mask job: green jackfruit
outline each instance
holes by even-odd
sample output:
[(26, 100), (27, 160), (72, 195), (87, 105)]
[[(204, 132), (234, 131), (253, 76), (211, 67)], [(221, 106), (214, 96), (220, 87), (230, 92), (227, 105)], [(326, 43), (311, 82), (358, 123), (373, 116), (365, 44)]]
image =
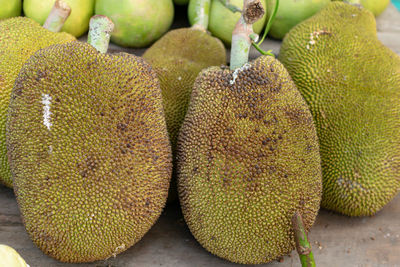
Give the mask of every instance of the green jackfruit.
[(12, 183), (10, 171), (7, 159), (5, 128), (10, 97), (14, 82), (17, 77), (19, 72), (26, 60), (38, 50), (53, 44), (70, 42), (77, 40), (72, 36), (65, 33), (55, 33), (43, 28), (38, 23), (28, 18), (18, 17), (0, 21), (0, 183), (12, 188)]
[(237, 263), (255, 264), (269, 262), (293, 250), (295, 245), (291, 221), (293, 215), (297, 210), (302, 214), (306, 229), (309, 230), (315, 219), (320, 205), (322, 185), (320, 161), (317, 135), (310, 111), (282, 64), (271, 57), (264, 56), (233, 71), (226, 68), (211, 67), (201, 72), (195, 83), (189, 108), (179, 136), (177, 149), (178, 173), (178, 190), (184, 218), (195, 238), (209, 251), (218, 256)]
[(140, 240), (158, 218), (166, 202), (172, 166), (172, 158), (162, 104), (161, 92), (155, 72), (140, 58), (123, 53), (110, 55), (98, 53), (90, 44), (75, 42), (51, 46), (39, 51), (29, 59), (22, 69), (17, 79), (12, 93), (7, 124), (7, 145), (15, 192), (26, 229), (34, 243), (48, 255), (65, 262), (87, 262), (106, 259), (125, 250)]
[[(194, 82), (199, 72), (208, 67), (226, 64), (226, 52), (223, 43), (219, 40), (202, 31), (191, 28), (184, 28), (170, 31), (149, 48), (142, 57), (153, 66), (160, 81), (167, 126), (173, 151), (175, 154), (175, 150), (178, 134), (186, 113), (189, 102), (192, 89)], [(173, 178), (169, 195), (169, 203), (177, 199), (176, 186), (176, 179)]]
[(323, 190), (322, 207), (352, 216), (374, 215), (399, 192), (400, 184), (400, 57), (386, 47), (377, 39), (375, 19), (371, 13), (365, 9), (339, 2), (333, 2), (315, 16), (293, 28), (284, 40), (281, 49), (279, 58), (288, 70), (295, 83), (308, 103), (315, 121), (319, 138), (323, 173)]
[(154, 44), (144, 53), (143, 58), (152, 65), (155, 70), (160, 81), (166, 118), (167, 126), (170, 137), (173, 151), (175, 147), (178, 134), (186, 113), (190, 98), (191, 91), (195, 80), (200, 71), (211, 66), (218, 66), (226, 64), (226, 52), (223, 43), (219, 40), (202, 31), (190, 28), (185, 28), (170, 31)]

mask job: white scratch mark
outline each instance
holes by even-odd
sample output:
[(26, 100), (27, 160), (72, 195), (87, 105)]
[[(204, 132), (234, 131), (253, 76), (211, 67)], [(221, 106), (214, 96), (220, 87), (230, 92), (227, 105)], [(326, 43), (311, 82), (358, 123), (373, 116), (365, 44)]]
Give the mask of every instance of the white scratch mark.
[(318, 30), (320, 31), (315, 31), (311, 33), (310, 34), (310, 40), (307, 44), (306, 47), (309, 51), (311, 47), (311, 46), (316, 44), (316, 40), (314, 39), (318, 39), (320, 35), (325, 34), (331, 34), (328, 31), (324, 30)]
[(233, 78), (230, 82), (230, 83), (232, 86), (235, 82), (238, 76), (238, 73), (241, 71), (249, 69), (251, 65), (247, 63), (245, 64), (241, 67), (236, 69), (235, 70), (232, 76)]
[(50, 120), (52, 112), (51, 114), (50, 109), (51, 101), (52, 97), (47, 94), (42, 94), (42, 104), (44, 105), (43, 108), (43, 123), (50, 131), (52, 124)]

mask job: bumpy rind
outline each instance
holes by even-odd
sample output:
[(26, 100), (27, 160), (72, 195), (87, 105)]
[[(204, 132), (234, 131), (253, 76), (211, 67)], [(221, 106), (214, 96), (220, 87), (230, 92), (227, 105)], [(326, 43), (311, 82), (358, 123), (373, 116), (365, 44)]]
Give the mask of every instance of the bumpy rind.
[(10, 170), (7, 158), (5, 128), (10, 97), (13, 86), (19, 72), (26, 60), (37, 51), (53, 44), (57, 44), (69, 42), (77, 40), (73, 36), (66, 33), (54, 33), (47, 30), (31, 19), (23, 17), (12, 18), (0, 21), (0, 183), (12, 188), (12, 182)]
[(7, 126), (7, 143), (15, 191), (25, 226), (32, 240), (45, 253), (63, 262), (88, 262), (105, 259), (120, 253), (139, 241), (155, 222), (161, 213), (166, 201), (172, 166), (172, 159), (162, 104), (159, 83), (152, 68), (140, 58), (126, 54), (103, 55), (87, 44), (75, 42), (61, 45), (56, 45), (40, 50), (26, 62), (17, 79), (12, 93)]
[[(189, 28), (185, 28), (170, 31), (166, 34), (144, 53), (143, 58), (150, 63), (155, 70), (160, 81), (167, 126), (170, 138), (173, 153), (175, 153), (178, 134), (187, 110), (194, 82), (199, 72), (204, 69), (211, 66), (218, 66), (226, 64), (226, 52), (223, 43), (219, 40), (202, 31)], [(172, 202), (177, 199), (176, 180), (174, 170), (168, 201)]]
[(323, 174), (323, 197), (321, 206), (350, 216), (361, 216), (372, 215), (383, 208), (400, 190), (400, 112), (399, 108), (400, 94), (400, 57), (377, 40), (375, 19), (371, 13), (365, 9), (340, 2), (333, 2), (315, 16), (293, 28), (284, 40), (280, 52), (279, 58), (288, 70), (309, 106), (314, 118), (319, 136)]
[(160, 81), (168, 130), (173, 148), (175, 148), (178, 134), (187, 110), (193, 85), (196, 78), (200, 71), (211, 66), (218, 66), (226, 64), (226, 52), (222, 42), (206, 33), (201, 31), (189, 28), (184, 28), (170, 31), (148, 49), (143, 56), (146, 61), (150, 63), (155, 70)]
[(306, 229), (309, 230), (315, 220), (320, 204), (322, 186), (320, 160), (317, 136), (310, 111), (282, 64), (271, 57), (263, 56), (235, 71), (212, 67), (201, 72), (195, 83), (189, 108), (179, 136), (177, 150), (179, 196), (184, 217), (194, 237), (210, 252), (233, 262), (251, 264), (266, 263), (294, 250), (294, 235), (291, 224), (291, 219), (296, 210), (303, 215)]

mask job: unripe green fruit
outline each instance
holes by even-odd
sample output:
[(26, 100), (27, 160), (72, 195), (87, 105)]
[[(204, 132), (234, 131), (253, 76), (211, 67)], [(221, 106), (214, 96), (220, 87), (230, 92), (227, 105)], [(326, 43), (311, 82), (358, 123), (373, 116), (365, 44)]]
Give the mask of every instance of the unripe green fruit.
[(20, 0), (0, 0), (0, 19), (3, 19), (18, 16), (21, 14), (22, 1)]
[[(331, 2), (330, 0), (280, 0), (277, 14), (269, 32), (270, 36), (277, 39), (282, 39), (289, 30), (296, 25), (301, 22), (310, 17), (316, 13), (322, 8)], [(270, 0), (267, 2), (268, 8), (268, 17), (272, 14), (276, 4), (276, 0)]]
[[(84, 34), (88, 30), (90, 17), (93, 15), (94, 9), (95, 0), (63, 0), (68, 4), (71, 9), (71, 13), (61, 30), (62, 31), (69, 33), (74, 36), (78, 37)], [(26, 16), (34, 20), (43, 25), (47, 18), (56, 0), (24, 0), (23, 5), (23, 9)]]
[(119, 45), (127, 47), (146, 47), (163, 35), (170, 27), (172, 23), (174, 14), (174, 8), (172, 0), (119, 0), (117, 5), (114, 0), (96, 0), (95, 14), (104, 15), (110, 18), (113, 22), (115, 26), (111, 37), (111, 41)]

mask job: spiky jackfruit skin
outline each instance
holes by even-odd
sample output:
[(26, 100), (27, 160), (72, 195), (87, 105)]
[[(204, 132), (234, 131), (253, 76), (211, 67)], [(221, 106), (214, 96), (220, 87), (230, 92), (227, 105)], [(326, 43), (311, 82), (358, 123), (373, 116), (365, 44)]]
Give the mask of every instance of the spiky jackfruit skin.
[(65, 33), (54, 33), (47, 30), (31, 19), (22, 17), (18, 17), (0, 21), (0, 183), (12, 188), (12, 182), (10, 170), (7, 158), (5, 130), (7, 115), (7, 111), (9, 104), (10, 96), (15, 80), (20, 70), (28, 58), (38, 50), (53, 44), (70, 42), (76, 40), (73, 36)]
[(113, 55), (101, 54), (88, 44), (76, 42), (52, 46), (39, 51), (27, 61), (17, 79), (12, 93), (7, 124), (7, 143), (16, 196), (26, 229), (34, 243), (48, 255), (65, 262), (88, 262), (105, 259), (125, 250), (140, 240), (155, 222), (161, 213), (166, 201), (172, 166), (172, 158), (163, 110), (161, 94), (156, 74), (143, 59), (122, 53)]
[(400, 188), (400, 112), (399, 108), (400, 94), (400, 57), (384, 46), (377, 38), (374, 16), (368, 11), (342, 2), (334, 2), (315, 16), (295, 27), (284, 40), (280, 52), (279, 59), (285, 66), (309, 105), (315, 121), (320, 142), (323, 177), (323, 190), (322, 207), (352, 216), (372, 215), (378, 211), (394, 197)]
[(178, 134), (186, 113), (190, 98), (191, 91), (195, 80), (200, 71), (211, 66), (218, 66), (226, 64), (226, 52), (223, 43), (218, 39), (202, 31), (190, 28), (185, 28), (170, 31), (149, 48), (144, 54), (143, 58), (150, 63), (157, 73), (161, 87), (167, 126), (173, 150), (175, 149)]
[(290, 252), (294, 247), (294, 236), (291, 224), (291, 218), (296, 210), (300, 211), (304, 219), (306, 229), (310, 230), (319, 209), (322, 186), (320, 161), (317, 136), (310, 111), (281, 63), (271, 57), (263, 56), (235, 72), (213, 66), (203, 71), (196, 80), (189, 108), (179, 136), (177, 150), (178, 172), (178, 190), (184, 218), (195, 238), (211, 253), (236, 263), (255, 264), (268, 262)]
[[(171, 30), (155, 43), (144, 53), (143, 58), (152, 65), (155, 70), (160, 81), (167, 126), (171, 143), (173, 153), (175, 153), (178, 134), (187, 110), (193, 85), (196, 78), (200, 71), (211, 66), (218, 66), (226, 64), (226, 51), (222, 42), (218, 39), (202, 31), (190, 28)], [(174, 167), (173, 175), (168, 200), (169, 203), (177, 200), (176, 177)]]

